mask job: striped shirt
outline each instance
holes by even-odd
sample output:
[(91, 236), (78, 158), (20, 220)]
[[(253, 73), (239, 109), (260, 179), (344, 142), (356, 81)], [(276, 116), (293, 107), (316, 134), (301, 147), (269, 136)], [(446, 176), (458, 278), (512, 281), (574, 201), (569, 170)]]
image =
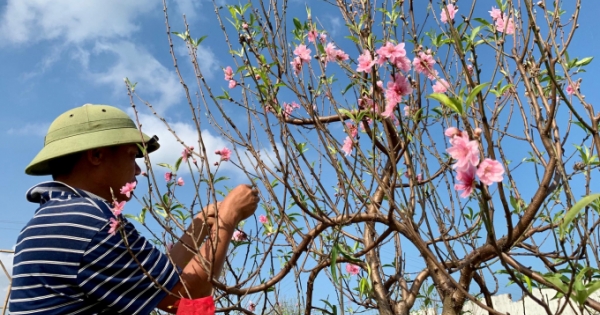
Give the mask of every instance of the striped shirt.
[(178, 268), (171, 263), (167, 257), (136, 231), (135, 227), (120, 215), (126, 238), (122, 237), (121, 233), (109, 234), (109, 219), (115, 217), (106, 201), (93, 195), (58, 182), (45, 182), (30, 189), (27, 193), (27, 200), (40, 204), (33, 217), (20, 233), (15, 249), (13, 276), (9, 309), (11, 315), (30, 314), (98, 314), (102, 313), (149, 314), (167, 294), (155, 284), (157, 283), (170, 290), (178, 281)]

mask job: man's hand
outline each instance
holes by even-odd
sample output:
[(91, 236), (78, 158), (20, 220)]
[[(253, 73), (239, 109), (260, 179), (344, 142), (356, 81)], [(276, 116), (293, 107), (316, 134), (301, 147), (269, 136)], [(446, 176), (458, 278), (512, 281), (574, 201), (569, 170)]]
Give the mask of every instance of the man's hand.
[(235, 226), (241, 221), (251, 216), (256, 211), (259, 200), (258, 194), (258, 190), (248, 185), (242, 184), (233, 189), (218, 206), (219, 219), (225, 221), (225, 223), (232, 224)]

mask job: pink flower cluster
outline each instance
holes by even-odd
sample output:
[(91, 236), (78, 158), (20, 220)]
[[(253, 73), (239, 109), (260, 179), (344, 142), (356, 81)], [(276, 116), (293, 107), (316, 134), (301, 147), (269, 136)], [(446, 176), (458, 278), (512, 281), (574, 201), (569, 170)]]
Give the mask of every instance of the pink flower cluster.
[(449, 85), (447, 81), (443, 79), (438, 79), (434, 85), (433, 84), (433, 89), (434, 93), (445, 93), (449, 87)]
[(114, 218), (110, 218), (109, 220), (109, 224), (110, 228), (108, 232), (109, 234), (114, 236), (119, 226), (119, 222), (118, 220)]
[(310, 30), (312, 31), (308, 31), (307, 35), (308, 39), (308, 41), (313, 43), (316, 44), (316, 40), (318, 36), (320, 42), (323, 43), (326, 41), (326, 34), (324, 33), (319, 34), (316, 30)]
[(579, 82), (575, 82), (572, 84), (568, 85), (567, 89), (566, 87), (566, 93), (569, 95), (573, 95), (579, 88), (580, 84)]
[[(455, 15), (458, 11), (458, 10), (453, 4), (449, 4), (446, 6), (447, 7), (442, 9), (440, 18), (441, 22), (445, 24), (446, 23), (450, 20), (454, 20), (455, 16)], [(446, 8), (448, 12), (448, 16), (446, 13)]]
[(361, 72), (370, 73), (373, 66), (376, 62), (373, 59), (370, 51), (365, 49), (362, 54), (358, 57), (358, 66), (356, 70), (357, 72)]
[(134, 191), (137, 184), (137, 182), (133, 181), (135, 182), (127, 183), (120, 189), (120, 193), (124, 195), (128, 198), (132, 197), (131, 196), (131, 193)]
[(283, 106), (284, 106), (284, 110), (283, 114), (285, 118), (289, 118), (289, 117), (295, 109), (300, 108), (300, 105), (295, 102), (289, 103), (285, 103), (284, 101)]
[(412, 63), (415, 69), (418, 73), (425, 74), (430, 80), (434, 80), (439, 72), (433, 69), (433, 68), (436, 63), (432, 55), (431, 50), (427, 50), (426, 52), (419, 52), (418, 56), (415, 56)]
[(292, 67), (293, 65), (294, 72), (297, 76), (298, 75), (302, 69), (302, 63), (309, 63), (312, 57), (311, 56), (311, 50), (306, 47), (305, 45), (301, 44), (296, 47), (293, 52), (296, 56), (291, 63)]
[(330, 62), (343, 61), (348, 60), (349, 58), (348, 54), (347, 54), (343, 51), (339, 49), (336, 49), (336, 46), (332, 43), (328, 43), (325, 48), (326, 58), (325, 62), (332, 61)]
[(256, 309), (256, 305), (253, 301), (249, 301), (247, 309), (252, 312), (254, 312)]
[(386, 106), (385, 110), (382, 114), (383, 117), (389, 117), (393, 116), (393, 112), (403, 96), (409, 95), (412, 91), (412, 87), (410, 83), (407, 78), (400, 73), (396, 73), (390, 82), (387, 83), (387, 88), (385, 91)]
[(268, 221), (267, 217), (264, 215), (260, 215), (259, 218), (259, 222), (262, 224), (266, 224)]
[(352, 138), (356, 138), (358, 135), (358, 130), (357, 126), (352, 123), (348, 122), (346, 125), (350, 132), (350, 136), (347, 136), (344, 141), (344, 143), (342, 147), (342, 149), (345, 153), (346, 156), (350, 155), (352, 151), (353, 145), (353, 143)]
[(456, 180), (461, 183), (455, 185), (455, 190), (462, 191), (461, 197), (465, 198), (471, 195), (476, 184), (475, 179), (475, 174), (482, 183), (489, 186), (496, 182), (501, 182), (503, 179), (504, 169), (500, 162), (487, 158), (480, 162), (478, 145), (477, 141), (469, 139), (469, 134), (465, 131), (461, 131), (454, 127), (450, 127), (445, 131), (445, 135), (450, 138), (451, 147), (446, 150), (456, 162), (453, 167), (457, 172)]
[(123, 209), (126, 202), (127, 201), (123, 201), (119, 202), (115, 200), (114, 202), (113, 200), (113, 206), (112, 211), (115, 216), (117, 216), (121, 214)]
[(495, 23), (496, 31), (510, 35), (514, 34), (515, 30), (515, 24), (513, 18), (507, 20), (503, 12), (499, 8), (492, 7), (492, 11), (488, 11), (490, 15)]
[(228, 66), (223, 70), (224, 72), (224, 78), (227, 82), (228, 80), (228, 87), (231, 89), (237, 86), (237, 82), (233, 79), (233, 71), (231, 67), (229, 66)]
[(410, 70), (410, 60), (406, 56), (405, 43), (400, 43), (396, 45), (388, 41), (384, 46), (381, 47), (376, 51), (378, 55), (377, 64), (381, 66), (386, 62), (390, 61), (389, 62), (394, 65), (401, 70), (406, 72)]
[(237, 230), (233, 233), (232, 240), (235, 241), (240, 242), (245, 241), (247, 240), (247, 236), (245, 232), (238, 230)]
[(346, 264), (346, 270), (349, 274), (353, 275), (357, 275), (360, 271), (360, 267), (356, 265), (352, 264)]
[(227, 148), (224, 148), (220, 150), (216, 150), (215, 153), (216, 154), (221, 156), (221, 161), (229, 161), (230, 159), (231, 154), (231, 150)]
[(194, 147), (192, 146), (184, 148), (184, 149), (181, 154), (182, 158), (182, 160), (184, 163), (187, 162), (188, 158), (192, 156), (192, 152), (194, 149)]

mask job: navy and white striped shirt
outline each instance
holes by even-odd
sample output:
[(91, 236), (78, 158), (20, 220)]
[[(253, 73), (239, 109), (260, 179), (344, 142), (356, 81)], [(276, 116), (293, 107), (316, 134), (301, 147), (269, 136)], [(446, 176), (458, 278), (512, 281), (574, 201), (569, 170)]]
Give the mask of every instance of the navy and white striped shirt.
[(14, 258), (13, 278), (9, 309), (11, 315), (30, 314), (93, 314), (108, 313), (149, 314), (166, 295), (165, 291), (158, 288), (153, 280), (170, 290), (178, 281), (178, 268), (171, 263), (168, 258), (137, 232), (134, 226), (121, 216), (127, 243), (120, 233), (109, 234), (109, 219), (114, 217), (109, 204), (100, 198), (58, 182), (46, 182), (33, 187), (27, 193), (27, 200), (41, 204), (35, 214), (19, 235)]

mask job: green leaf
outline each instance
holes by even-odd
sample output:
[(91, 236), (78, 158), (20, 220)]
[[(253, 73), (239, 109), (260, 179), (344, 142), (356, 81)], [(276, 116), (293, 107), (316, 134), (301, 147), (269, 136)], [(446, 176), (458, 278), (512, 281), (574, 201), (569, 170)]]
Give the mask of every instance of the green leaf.
[(562, 291), (565, 292), (569, 291), (568, 290), (568, 285), (563, 282), (562, 280), (562, 276), (559, 274), (553, 274), (549, 275), (543, 275), (543, 278), (547, 281), (553, 284)]
[(587, 57), (577, 61), (574, 65), (578, 67), (588, 65), (593, 59), (593, 57)]
[(455, 98), (451, 98), (441, 93), (433, 93), (426, 97), (431, 98), (437, 100), (444, 105), (445, 105), (451, 109), (455, 112), (462, 115), (464, 113), (461, 101)]
[(295, 26), (295, 28), (301, 30), (303, 28), (301, 23), (298, 18), (293, 18), (293, 22)]
[(568, 210), (560, 226), (560, 239), (564, 239), (567, 227), (575, 218), (579, 213), (583, 209), (589, 204), (596, 200), (600, 198), (600, 194), (596, 193), (585, 197), (576, 203), (572, 208)]
[(336, 274), (337, 266), (337, 257), (338, 253), (337, 248), (338, 250), (337, 244), (335, 244), (332, 249), (331, 254), (331, 265), (330, 263), (332, 278), (334, 283), (337, 283), (337, 272)]
[(486, 26), (491, 26), (491, 24), (486, 20), (482, 18), (474, 18), (475, 21), (477, 21), (482, 24)]
[(490, 84), (489, 82), (487, 83), (485, 83), (477, 85), (469, 94), (466, 100), (466, 101), (465, 105), (470, 107), (478, 93), (480, 93), (483, 88)]

